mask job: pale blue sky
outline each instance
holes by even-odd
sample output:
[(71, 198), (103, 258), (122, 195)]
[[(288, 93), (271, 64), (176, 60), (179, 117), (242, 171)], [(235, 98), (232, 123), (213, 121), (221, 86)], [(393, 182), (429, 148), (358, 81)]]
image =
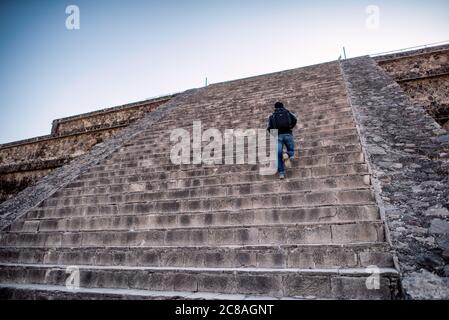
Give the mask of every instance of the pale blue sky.
[[(445, 0), (332, 1), (270, 0), (170, 0), (159, 1), (143, 0), (29, 0), (0, 1), (0, 143), (48, 134), (53, 119), (136, 101), (155, 96), (202, 86), (206, 76), (213, 83), (334, 60), (340, 55), (342, 46), (346, 46), (349, 57), (442, 41), (449, 40), (449, 2)], [(65, 26), (65, 8), (72, 4), (78, 5), (81, 13), (81, 30), (68, 31)], [(365, 10), (368, 5), (377, 5), (380, 9), (380, 28), (375, 30), (366, 28), (367, 14)]]

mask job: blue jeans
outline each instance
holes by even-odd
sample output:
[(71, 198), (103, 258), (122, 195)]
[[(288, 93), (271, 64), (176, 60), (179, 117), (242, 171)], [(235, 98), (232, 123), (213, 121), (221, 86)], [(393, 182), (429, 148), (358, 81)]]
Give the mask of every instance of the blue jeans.
[(294, 142), (294, 138), (292, 134), (279, 134), (278, 137), (277, 152), (278, 150), (278, 161), (277, 165), (279, 174), (285, 174), (285, 169), (283, 159), (283, 148), (285, 144), (287, 151), (287, 152), (290, 158), (294, 157), (294, 153), (295, 147)]

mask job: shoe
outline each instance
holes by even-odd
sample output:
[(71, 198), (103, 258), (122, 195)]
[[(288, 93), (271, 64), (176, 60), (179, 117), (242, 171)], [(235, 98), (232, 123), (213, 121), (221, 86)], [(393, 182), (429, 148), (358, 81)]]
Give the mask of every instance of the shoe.
[(285, 167), (287, 168), (291, 168), (292, 166), (290, 158), (288, 154), (286, 153), (283, 154), (283, 159)]
[(284, 180), (285, 178), (285, 174), (279, 174), (279, 178), (280, 180)]

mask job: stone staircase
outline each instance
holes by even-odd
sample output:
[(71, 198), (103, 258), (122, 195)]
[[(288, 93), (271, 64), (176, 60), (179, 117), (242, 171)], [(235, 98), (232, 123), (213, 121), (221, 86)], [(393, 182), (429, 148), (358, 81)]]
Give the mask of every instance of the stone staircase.
[[(398, 278), (385, 236), (384, 226), (371, 189), (369, 174), (338, 64), (336, 62), (213, 85), (199, 90), (185, 103), (155, 125), (143, 131), (133, 140), (13, 223), (7, 231), (0, 234), (0, 294), (2, 298), (157, 299), (248, 299), (264, 297), (277, 298), (362, 299), (390, 299), (396, 297)], [(170, 131), (175, 128), (191, 129), (193, 121), (202, 121), (203, 129), (265, 128), (267, 118), (277, 100), (283, 101), (299, 118), (299, 127), (295, 129), (297, 152), (293, 167), (287, 173), (287, 180), (280, 182), (276, 176), (259, 175), (259, 165), (175, 165), (170, 162)], [(81, 289), (75, 290), (65, 285), (71, 266), (75, 266), (79, 272)], [(369, 290), (365, 282), (374, 272), (366, 267), (376, 265), (381, 287)]]

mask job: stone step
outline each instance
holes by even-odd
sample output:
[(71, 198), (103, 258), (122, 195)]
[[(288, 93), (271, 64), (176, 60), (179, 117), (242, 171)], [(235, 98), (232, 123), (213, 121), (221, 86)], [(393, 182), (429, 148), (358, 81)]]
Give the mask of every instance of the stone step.
[[(254, 119), (245, 121), (237, 120), (230, 122), (220, 121), (216, 118), (215, 122), (211, 120), (202, 120), (201, 126), (202, 132), (212, 128), (220, 130), (223, 134), (227, 130), (234, 129), (234, 130), (238, 129), (243, 130), (252, 129), (256, 130), (260, 129), (265, 130), (267, 127), (267, 119), (254, 120)], [(354, 124), (349, 122), (353, 121), (352, 117), (348, 117), (339, 119), (338, 121), (340, 124), (328, 126), (319, 126), (319, 124), (309, 127), (302, 127), (298, 126), (293, 129), (295, 135), (299, 135), (309, 139), (313, 139), (313, 137), (322, 134), (333, 134), (331, 133), (355, 128)], [(159, 129), (156, 126), (143, 132), (135, 138), (135, 143), (142, 144), (157, 140), (164, 136), (170, 137), (173, 129), (182, 129), (192, 134), (193, 121), (200, 121), (200, 119), (196, 119), (184, 124), (174, 124), (170, 126), (164, 126)], [(333, 121), (329, 120), (329, 122), (336, 122), (337, 120)]]
[[(250, 105), (246, 102), (256, 101), (262, 103), (268, 107), (272, 107), (272, 102), (281, 97), (286, 101), (295, 101), (295, 103), (306, 103), (311, 104), (315, 101), (321, 101), (324, 97), (327, 99), (343, 99), (346, 97), (345, 88), (335, 80), (328, 84), (322, 81), (328, 81), (322, 78), (314, 82), (301, 75), (301, 85), (296, 82), (298, 77), (292, 77), (288, 79), (282, 78), (270, 83), (268, 79), (250, 83), (244, 83), (229, 85), (223, 83), (210, 86), (202, 89), (198, 89), (195, 96), (188, 100), (191, 105), (198, 106), (204, 105), (213, 106), (217, 101), (233, 105), (240, 101), (244, 101), (243, 105)], [(232, 95), (228, 94), (232, 91)]]
[(331, 244), (340, 244), (378, 242), (385, 242), (385, 237), (382, 221), (367, 221), (351, 222), (304, 224), (254, 225), (248, 226), (210, 226), (206, 228), (183, 227), (168, 229), (152, 229), (144, 231), (123, 231), (110, 229), (106, 230), (71, 232), (57, 232), (19, 233), (10, 232), (0, 234), (0, 247), (78, 247), (107, 246), (127, 247), (134, 246), (176, 246), (207, 245), (211, 246), (232, 245), (264, 245)]
[(128, 289), (98, 288), (81, 288), (74, 290), (63, 286), (32, 284), (0, 284), (0, 300), (95, 300), (202, 300), (218, 300), (222, 301), (231, 300), (257, 300), (261, 299), (266, 300), (304, 300), (300, 298), (291, 298), (273, 297), (237, 294), (225, 294), (205, 292), (159, 291)]
[(170, 198), (182, 199), (188, 197), (194, 197), (199, 195), (230, 196), (249, 194), (272, 193), (337, 189), (362, 188), (370, 185), (370, 175), (364, 175), (340, 176), (322, 178), (290, 179), (286, 181), (274, 180), (276, 181), (260, 181), (257, 176), (251, 178), (255, 180), (245, 181), (244, 177), (228, 175), (226, 179), (219, 179), (216, 184), (203, 186), (196, 184), (196, 181), (188, 180), (176, 181), (169, 183), (166, 181), (154, 181), (142, 183), (124, 184), (111, 184), (107, 186), (63, 189), (52, 195), (51, 199), (63, 199), (69, 197), (104, 195), (110, 195), (136, 193), (154, 193), (160, 195), (159, 199)]
[[(302, 119), (299, 119), (296, 130), (301, 131), (303, 128), (309, 130), (313, 128), (319, 129), (324, 126), (336, 126), (344, 125), (350, 123), (354, 123), (353, 117), (343, 116), (345, 117), (339, 117), (332, 119), (325, 119), (312, 122), (303, 122)], [(150, 128), (143, 131), (139, 137), (143, 137), (150, 136), (154, 135), (154, 132), (165, 132), (169, 131), (166, 126), (157, 126), (155, 125)], [(192, 127), (192, 123), (191, 123), (187, 125), (186, 124), (186, 128)], [(263, 128), (267, 127), (266, 126), (266, 120), (263, 124)], [(124, 145), (132, 145), (131, 142)], [(317, 130), (320, 131), (322, 130)]]
[(222, 89), (216, 94), (210, 94), (211, 87), (206, 88), (207, 92), (205, 96), (205, 91), (197, 90), (195, 98), (189, 100), (185, 103), (193, 109), (198, 109), (202, 107), (207, 108), (213, 108), (219, 103), (224, 107), (229, 108), (239, 106), (243, 108), (257, 104), (269, 109), (273, 108), (274, 101), (280, 98), (287, 104), (287, 108), (294, 106), (298, 106), (302, 108), (310, 108), (312, 109), (318, 105), (325, 103), (335, 103), (335, 104), (347, 102), (347, 98), (345, 89), (342, 85), (323, 86), (319, 83), (315, 84), (313, 89), (309, 86), (307, 90), (302, 87), (292, 87), (288, 84), (284, 84), (278, 83), (276, 86), (268, 87), (264, 84), (262, 89), (259, 85), (257, 93), (247, 90), (242, 92), (240, 87), (236, 87), (232, 89), (233, 95), (225, 94), (231, 88)]
[(127, 248), (115, 247), (67, 248), (0, 248), (0, 263), (53, 264), (64, 266), (84, 265), (118, 266), (169, 267), (246, 268), (302, 268), (306, 269), (323, 268), (345, 268), (366, 267), (374, 265), (380, 268), (393, 267), (393, 259), (385, 243), (368, 243), (366, 244), (344, 245), (324, 245), (316, 246), (312, 245), (270, 246), (231, 246), (211, 247), (207, 246), (189, 247), (135, 247)]
[[(102, 161), (98, 166), (123, 165), (129, 167), (136, 163), (138, 165), (142, 164), (146, 165), (151, 164), (157, 164), (164, 165), (172, 163), (171, 156), (171, 151), (168, 145), (162, 147), (158, 147), (150, 151), (148, 149), (137, 151), (129, 151), (126, 153), (118, 153), (111, 157)], [(311, 149), (306, 149), (296, 148), (294, 159), (297, 161), (306, 163), (316, 161), (318, 162), (325, 157), (332, 157), (343, 156), (349, 154), (362, 154), (362, 150), (359, 144), (351, 145), (336, 145)], [(244, 150), (236, 150), (235, 145), (230, 152), (225, 149), (227, 148), (223, 145), (220, 150), (216, 150), (211, 155), (210, 161), (221, 160), (217, 164), (224, 164), (230, 161), (235, 164), (240, 158), (244, 159), (245, 163), (249, 163), (249, 155), (250, 151), (245, 144)], [(255, 158), (259, 159), (259, 152), (262, 152), (262, 157), (267, 157), (270, 147), (269, 143), (259, 151), (259, 146), (254, 146), (253, 153)], [(193, 161), (194, 155), (202, 155), (205, 150), (189, 148), (187, 155), (189, 160)], [(277, 150), (275, 145), (275, 152), (272, 156), (276, 157)]]
[[(332, 135), (312, 140), (301, 140), (301, 137), (295, 137), (295, 152), (301, 156), (322, 155), (338, 153), (339, 148), (344, 153), (348, 149), (360, 149), (361, 146), (358, 140), (351, 140), (343, 142), (341, 141), (349, 136), (349, 139), (354, 136), (354, 131), (345, 131), (345, 135)], [(172, 149), (178, 142), (170, 142), (167, 137), (154, 143), (144, 144), (138, 146), (137, 144), (133, 147), (128, 147), (125, 149), (121, 149), (105, 160), (105, 163), (110, 163), (116, 161), (124, 161), (135, 160), (133, 156), (149, 158), (169, 157)], [(270, 151), (270, 140), (268, 139), (262, 141), (253, 136), (254, 146), (249, 145), (249, 140), (245, 137), (244, 140), (240, 140), (241, 145), (237, 149), (237, 141), (234, 139), (228, 152), (235, 158), (236, 155), (247, 154), (251, 151), (255, 152), (259, 152), (259, 144), (264, 155)], [(183, 141), (188, 144), (187, 152), (191, 157), (193, 152), (202, 152), (211, 143), (207, 142), (200, 143), (191, 141)], [(228, 147), (226, 146), (227, 142), (223, 139), (223, 142), (217, 146), (221, 149), (221, 156), (225, 157), (225, 151)], [(277, 141), (273, 138), (274, 147), (276, 148)], [(319, 143), (325, 141), (324, 145)]]
[[(313, 149), (333, 146), (337, 146), (360, 145), (359, 135), (355, 134), (348, 134), (350, 135), (336, 136), (331, 136), (324, 138), (319, 138), (314, 140), (302, 141), (296, 138), (295, 142), (301, 150), (308, 149)], [(171, 144), (167, 137), (166, 143), (162, 143), (142, 144), (134, 144), (131, 146), (121, 148), (118, 152), (122, 153), (131, 152), (146, 152), (151, 151), (158, 148), (165, 148), (161, 150), (170, 150)]]
[(236, 211), (250, 209), (267, 209), (308, 208), (318, 206), (335, 206), (368, 205), (375, 203), (375, 199), (370, 189), (362, 189), (360, 190), (340, 190), (294, 193), (278, 195), (259, 195), (236, 197), (231, 198), (227, 197), (204, 198), (190, 199), (182, 201), (163, 200), (157, 201), (143, 201), (132, 203), (128, 201), (121, 204), (116, 201), (112, 201), (107, 204), (94, 203), (90, 205), (83, 205), (77, 204), (73, 206), (65, 205), (61, 207), (41, 207), (35, 210), (29, 212), (28, 218), (51, 218), (72, 216), (76, 213), (83, 215), (87, 215), (91, 214), (96, 215), (103, 214), (107, 215), (114, 214), (118, 212), (124, 214), (147, 213), (145, 214), (162, 213), (166, 214), (173, 213), (204, 213), (222, 211)]
[[(242, 116), (240, 119), (247, 119), (243, 116), (252, 115), (255, 119), (266, 118), (273, 112), (273, 106), (267, 106), (257, 101), (252, 102), (252, 103), (245, 106), (239, 100), (237, 104), (232, 104), (219, 102), (211, 107), (205, 104), (196, 107), (189, 104), (185, 104), (182, 109), (175, 113), (169, 115), (164, 120), (157, 124), (165, 126), (170, 124), (178, 118), (181, 122), (184, 119), (202, 117), (208, 117), (212, 118), (219, 117), (227, 117), (227, 119), (232, 119), (237, 114)], [(286, 108), (300, 117), (312, 118), (322, 113), (333, 113), (349, 111), (350, 107), (346, 100), (337, 100), (331, 101), (329, 100), (316, 103), (307, 108), (302, 107), (299, 103), (293, 102)], [(180, 115), (184, 115), (184, 118), (179, 118)]]
[[(335, 82), (330, 86), (324, 85), (318, 80), (313, 87), (312, 82), (308, 82), (308, 86), (305, 87), (292, 84), (298, 79), (291, 78), (288, 80), (279, 79), (278, 83), (264, 83), (260, 82), (253, 87), (252, 84), (243, 83), (238, 86), (230, 87), (221, 87), (212, 93), (212, 89), (210, 86), (204, 89), (199, 89), (195, 97), (188, 101), (197, 108), (202, 105), (212, 107), (218, 102), (224, 103), (227, 106), (235, 106), (239, 102), (243, 102), (242, 106), (248, 105), (252, 102), (258, 102), (264, 105), (268, 108), (272, 108), (273, 102), (281, 98), (290, 105), (290, 101), (300, 105), (311, 105), (320, 103), (331, 100), (342, 100), (346, 97), (344, 87), (338, 87)], [(247, 91), (243, 87), (251, 88)], [(228, 94), (232, 91), (232, 95)]]
[[(271, 159), (264, 153), (260, 158), (257, 151), (251, 156), (246, 152), (239, 152), (232, 155), (226, 155), (224, 150), (220, 153), (212, 154), (209, 158), (203, 157), (200, 150), (195, 150), (194, 153), (191, 152), (187, 160), (191, 164), (178, 164), (181, 160), (176, 158), (172, 159), (170, 152), (160, 154), (160, 156), (146, 155), (142, 155), (133, 159), (132, 157), (119, 159), (112, 159), (106, 160), (94, 167), (91, 171), (116, 170), (138, 168), (146, 168), (155, 167), (155, 169), (161, 169), (168, 171), (179, 169), (180, 165), (184, 169), (190, 165), (196, 167), (200, 165), (192, 163), (197, 156), (202, 158), (198, 161), (202, 161), (201, 166), (216, 166), (214, 167), (224, 166), (228, 167), (238, 165), (258, 165), (265, 167), (270, 164), (275, 165), (277, 158), (277, 153), (271, 155)], [(364, 156), (360, 148), (348, 148), (348, 151), (326, 154), (321, 154), (306, 156), (301, 154), (301, 150), (296, 150), (292, 162), (292, 168), (302, 169), (326, 165), (334, 165), (346, 163), (364, 163)]]
[[(206, 129), (217, 125), (221, 128), (227, 126), (234, 126), (252, 128), (258, 127), (261, 125), (265, 127), (270, 114), (266, 112), (258, 116), (254, 116), (254, 112), (258, 112), (252, 110), (247, 114), (243, 114), (237, 110), (228, 115), (227, 119), (223, 119), (224, 114), (209, 115), (206, 117), (197, 117), (193, 116), (190, 118), (183, 114), (182, 121), (176, 118), (169, 121), (174, 122), (170, 125), (162, 123), (160, 124), (155, 124), (152, 128), (152, 132), (166, 132), (171, 130), (166, 128), (176, 128), (180, 129), (191, 130), (193, 121), (202, 121), (202, 124)], [(298, 120), (297, 129), (304, 133), (316, 132), (342, 129), (346, 127), (350, 128), (355, 126), (352, 117), (346, 115), (350, 108), (346, 106), (338, 109), (329, 109), (319, 110), (312, 114), (303, 115), (294, 110), (290, 110), (297, 116)], [(334, 116), (338, 117), (339, 113), (344, 113), (344, 115), (340, 121), (336, 123), (328, 125), (320, 126), (320, 123), (313, 123), (317, 120), (323, 120), (326, 118), (320, 118), (321, 114), (326, 114), (330, 117)], [(145, 136), (146, 139), (157, 138), (155, 134)], [(307, 117), (314, 117), (314, 120), (308, 121)], [(239, 114), (239, 119), (235, 119), (235, 114)], [(316, 125), (312, 126), (306, 126), (306, 124), (310, 124), (312, 123)], [(234, 113), (234, 118), (230, 115)]]
[[(325, 131), (312, 133), (308, 134), (298, 133), (294, 132), (295, 138), (295, 142), (299, 143), (300, 147), (304, 143), (305, 143), (325, 138), (337, 138), (339, 137), (357, 134), (356, 128), (332, 130), (333, 131)], [(170, 137), (169, 133), (164, 135), (158, 137), (160, 138), (143, 139), (145, 138), (136, 139), (133, 144), (134, 148), (144, 145), (147, 147), (156, 147), (164, 145), (173, 145), (174, 143), (170, 142)], [(202, 143), (203, 146), (207, 145), (210, 143), (207, 141)], [(269, 142), (268, 133), (265, 141)], [(189, 142), (193, 142), (192, 136)], [(224, 133), (224, 129), (222, 132)]]
[[(208, 176), (169, 179), (166, 175), (162, 177), (155, 174), (151, 175), (137, 176), (132, 175), (128, 176), (113, 178), (98, 178), (97, 180), (77, 181), (70, 184), (60, 191), (53, 194), (53, 197), (94, 194), (103, 194), (108, 193), (116, 189), (128, 190), (133, 192), (140, 191), (149, 191), (172, 190), (182, 188), (223, 186), (235, 185), (269, 183), (280, 182), (277, 176), (265, 176), (255, 172), (242, 172), (237, 176), (232, 173), (228, 173), (213, 175), (212, 177)], [(325, 179), (331, 182), (337, 179), (348, 179), (352, 176), (365, 176), (368, 185), (370, 177), (366, 171), (359, 174), (350, 174), (346, 173), (340, 174), (317, 177), (310, 177), (307, 172), (297, 171), (297, 175), (290, 174), (289, 179), (282, 182), (304, 181), (310, 183), (314, 183), (311, 181), (321, 181)]]
[[(262, 122), (266, 122), (273, 110), (272, 108), (263, 110), (263, 108), (256, 106), (244, 109), (238, 108), (233, 108), (225, 109), (225, 105), (221, 105), (212, 110), (207, 110), (204, 106), (200, 110), (190, 110), (186, 109), (182, 111), (183, 118), (173, 117), (164, 119), (157, 123), (157, 128), (170, 128), (183, 127), (187, 125), (191, 125), (191, 121), (195, 120), (202, 121), (206, 123), (218, 123), (222, 121), (227, 124), (233, 123), (244, 122), (250, 120)], [(345, 116), (352, 117), (352, 111), (350, 106), (346, 102), (346, 104), (335, 108), (333, 107), (322, 108), (305, 112), (298, 112), (301, 121), (307, 122)], [(290, 108), (291, 112), (295, 113), (295, 108)], [(238, 114), (238, 119), (234, 116)]]
[[(203, 103), (195, 105), (188, 102), (184, 104), (182, 109), (176, 111), (168, 116), (166, 120), (159, 122), (164, 125), (175, 119), (180, 115), (184, 115), (188, 117), (209, 116), (213, 117), (221, 115), (234, 115), (237, 113), (244, 115), (251, 114), (258, 117), (269, 115), (273, 110), (273, 106), (257, 99), (247, 103), (238, 99), (230, 102), (222, 101)], [(320, 101), (313, 101), (307, 102), (298, 100), (299, 96), (295, 96), (287, 105), (287, 109), (302, 116), (306, 116), (320, 113), (337, 112), (349, 108), (348, 102), (345, 98), (329, 99), (323, 99)]]
[[(224, 114), (231, 112), (237, 113), (238, 112), (246, 113), (253, 111), (257, 115), (261, 115), (271, 113), (274, 107), (274, 102), (273, 97), (263, 97), (263, 92), (261, 95), (252, 98), (248, 96), (235, 97), (231, 99), (223, 97), (213, 98), (208, 98), (201, 101), (185, 101), (183, 105), (182, 109), (175, 110), (172, 114), (168, 115), (168, 119), (172, 119), (183, 114), (190, 116), (195, 116), (199, 114), (209, 114), (213, 115)], [(309, 97), (298, 94), (294, 94), (278, 95), (286, 104), (286, 108), (297, 113), (305, 115), (309, 113), (348, 107), (348, 101), (346, 96), (336, 92), (324, 95), (317, 99), (314, 97)]]
[(353, 117), (349, 117), (346, 116), (342, 117), (331, 119), (325, 119), (317, 121), (311, 122), (303, 122), (300, 118), (297, 125), (297, 130), (300, 131), (304, 129), (310, 130), (310, 129), (314, 128), (318, 128), (318, 129), (324, 126), (334, 126), (336, 127), (347, 124), (354, 124), (354, 120)]
[[(204, 103), (214, 104), (217, 97), (221, 101), (234, 104), (242, 99), (245, 100), (258, 100), (273, 105), (270, 101), (274, 101), (283, 96), (287, 102), (291, 99), (300, 99), (319, 100), (323, 97), (341, 98), (345, 97), (345, 91), (342, 85), (341, 80), (318, 77), (314, 78), (307, 74), (298, 74), (294, 76), (277, 78), (274, 82), (275, 75), (266, 76), (264, 80), (260, 79), (240, 82), (236, 80), (233, 84), (227, 83), (222, 83), (211, 85), (206, 88), (201, 88), (197, 90), (197, 94), (189, 100), (193, 104), (198, 105)], [(301, 83), (298, 82), (298, 76), (301, 80)], [(313, 94), (318, 91), (320, 95)], [(333, 72), (337, 71), (337, 69), (333, 69)], [(213, 101), (213, 103), (208, 102)]]
[[(282, 98), (286, 101), (293, 99), (297, 103), (306, 105), (321, 102), (324, 100), (331, 100), (343, 99), (345, 95), (344, 87), (338, 87), (336, 81), (330, 86), (318, 81), (313, 85), (305, 79), (303, 80), (308, 83), (307, 87), (293, 84), (297, 78), (291, 78), (287, 79), (280, 79), (275, 83), (268, 83), (266, 79), (262, 85), (262, 81), (258, 82), (257, 85), (248, 83), (242, 83), (239, 85), (225, 87), (219, 84), (219, 88), (213, 89), (210, 85), (206, 88), (198, 90), (196, 96), (190, 100), (193, 105), (197, 106), (206, 105), (210, 107), (214, 105), (218, 102), (226, 103), (235, 106), (238, 102), (243, 101), (242, 105), (250, 105), (246, 102), (263, 102), (267, 107), (271, 108), (275, 100)], [(228, 94), (232, 91), (232, 95)]]
[[(268, 108), (259, 104), (257, 104), (247, 107), (242, 107), (240, 104), (237, 108), (221, 103), (212, 107), (212, 109), (204, 105), (199, 108), (190, 108), (187, 104), (181, 113), (184, 117), (180, 118), (174, 114), (164, 119), (156, 124), (159, 127), (172, 127), (181, 124), (188, 124), (188, 121), (195, 119), (208, 119), (212, 120), (224, 118), (225, 121), (242, 120), (246, 120), (249, 116), (253, 119), (262, 120), (266, 120), (273, 111), (272, 107)], [(341, 113), (348, 113), (352, 111), (347, 101), (332, 102), (334, 101), (321, 102), (320, 106), (314, 109), (307, 110), (303, 110), (294, 106), (289, 106), (288, 108), (291, 112), (296, 113), (300, 116), (303, 121), (317, 120), (332, 116)], [(238, 114), (238, 119), (234, 118)]]
[[(316, 154), (312, 152), (304, 152), (300, 149), (295, 151), (295, 155), (292, 161), (299, 161), (299, 166), (301, 165), (301, 161), (304, 163), (320, 162), (327, 157), (342, 157), (349, 154), (362, 154), (361, 146), (343, 146), (342, 147), (325, 150), (321, 153)], [(99, 164), (100, 166), (112, 165), (137, 163), (140, 165), (146, 165), (154, 160), (156, 161), (160, 161), (166, 158), (170, 157), (170, 152), (165, 152), (154, 155), (143, 153), (134, 153), (134, 156), (131, 155), (117, 156), (113, 159), (110, 159)], [(241, 153), (237, 153), (237, 157), (244, 157), (245, 162), (248, 162), (248, 157), (247, 153)], [(231, 157), (226, 157), (223, 149), (222, 156), (222, 161), (223, 165), (226, 165), (226, 161)], [(233, 154), (232, 161), (237, 163), (236, 153)], [(193, 159), (193, 150), (190, 154), (190, 159)], [(204, 165), (211, 166), (210, 164), (204, 163)], [(84, 173), (82, 177), (86, 176)], [(323, 153), (327, 151), (329, 153)]]
[[(167, 157), (170, 153), (170, 146), (165, 145), (150, 149), (146, 148), (142, 150), (136, 150), (122, 149), (114, 153), (114, 154), (107, 158), (109, 160), (119, 161), (138, 160), (148, 159), (154, 157)], [(335, 145), (305, 149), (298, 146), (295, 151), (295, 158), (308, 157), (322, 155), (331, 155), (340, 153), (355, 152), (362, 152), (361, 144), (350, 144), (348, 145)], [(247, 153), (247, 144), (245, 141), (245, 153)], [(236, 155), (236, 150), (234, 150), (233, 154)], [(192, 155), (193, 151), (192, 149), (190, 153)], [(225, 150), (223, 147), (223, 152)]]
[(163, 228), (167, 229), (181, 227), (207, 227), (215, 225), (237, 226), (244, 225), (271, 225), (291, 223), (297, 224), (320, 223), (350, 221), (375, 221), (380, 219), (377, 206), (341, 206), (288, 209), (267, 209), (243, 210), (235, 212), (221, 211), (212, 213), (170, 214), (147, 214), (140, 212), (135, 212), (131, 214), (116, 213), (107, 215), (95, 215), (91, 214), (87, 216), (68, 215), (64, 218), (20, 219), (11, 225), (10, 231), (16, 232), (84, 231), (106, 229), (121, 230), (125, 231), (130, 230), (137, 231), (152, 228)]
[[(292, 130), (296, 137), (311, 139), (309, 138), (315, 136), (322, 134), (333, 135), (333, 133), (345, 130), (355, 129), (356, 127), (352, 119), (341, 119), (338, 124), (304, 127), (307, 124), (300, 124)], [(128, 143), (124, 145), (124, 148), (134, 146), (136, 142), (140, 145), (149, 143), (160, 140), (162, 138), (169, 141), (172, 129), (166, 129), (157, 130), (153, 127), (144, 131), (139, 135), (135, 137), (132, 143)], [(267, 126), (264, 122), (261, 127), (257, 126), (248, 126), (238, 125), (231, 129), (247, 130), (245, 129), (261, 130), (265, 131)], [(189, 125), (183, 128), (175, 128), (186, 130), (192, 136), (192, 124)], [(219, 128), (213, 128), (221, 130), (223, 136), (224, 130), (228, 130), (231, 128), (222, 128), (223, 126)], [(210, 128), (210, 126), (206, 127), (206, 129), (204, 123), (201, 128), (203, 132)]]
[[(212, 201), (226, 198), (232, 201), (243, 196), (248, 197), (273, 196), (286, 196), (296, 194), (303, 200), (308, 204), (307, 198), (301, 198), (308, 195), (322, 194), (329, 194), (333, 192), (344, 194), (348, 192), (353, 192), (355, 196), (358, 191), (370, 191), (368, 176), (364, 176), (357, 179), (337, 179), (341, 185), (335, 185), (335, 182), (323, 180), (322, 184), (311, 180), (308, 186), (308, 181), (304, 180), (303, 183), (296, 181), (280, 181), (273, 183), (247, 184), (242, 186), (208, 187), (195, 187), (188, 189), (181, 189), (165, 191), (147, 192), (117, 193), (96, 195), (87, 195), (56, 197), (51, 197), (43, 201), (41, 206), (46, 207), (58, 207), (83, 205), (138, 203), (149, 202), (156, 203), (169, 201), (173, 203), (178, 202), (184, 202), (188, 200), (194, 200), (209, 199)], [(357, 181), (357, 185), (348, 184), (347, 181)]]
[[(289, 269), (227, 268), (168, 268), (77, 266), (81, 288), (90, 288), (139, 289), (157, 291), (208, 292), (230, 294), (266, 295), (278, 297), (289, 297), (293, 296), (342, 299), (391, 299), (393, 290), (396, 286), (398, 274), (396, 270), (389, 268), (379, 269), (380, 288), (376, 290), (370, 290), (366, 284), (367, 280), (372, 274), (365, 268), (343, 269), (319, 269), (313, 270), (293, 268)], [(7, 284), (15, 283), (22, 284), (34, 284), (64, 286), (72, 271), (63, 266), (55, 265), (36, 265), (10, 264), (1, 266), (0, 282)]]
[[(162, 151), (158, 153), (152, 153), (132, 152), (116, 154), (113, 156), (102, 161), (100, 165), (106, 165), (125, 164), (137, 162), (141, 162), (143, 160), (163, 163), (164, 160), (171, 163), (170, 159), (171, 155), (170, 146), (169, 148), (165, 147), (158, 147), (158, 149), (162, 149)], [(233, 159), (235, 164), (237, 157), (242, 157), (247, 160), (249, 152), (247, 144), (246, 142), (242, 150), (236, 150), (236, 146), (234, 145), (232, 152), (227, 152), (230, 154), (226, 154), (225, 144), (221, 145), (221, 153), (215, 150), (212, 156), (216, 159), (220, 157), (224, 160), (226, 158)], [(341, 153), (357, 152), (361, 153), (361, 149), (353, 148), (349, 148), (349, 151), (345, 151), (338, 153), (323, 154), (310, 156), (320, 156), (337, 155)], [(188, 154), (191, 160), (193, 159), (193, 155), (197, 153), (202, 155), (203, 151), (202, 147), (193, 149), (193, 146)], [(300, 154), (301, 150), (297, 148), (294, 150), (296, 159), (306, 157), (304, 154)], [(265, 151), (262, 155), (266, 156), (269, 150), (269, 144), (267, 143), (265, 150), (261, 148), (261, 152)], [(254, 149), (255, 156), (257, 156), (260, 148), (256, 145)], [(275, 145), (275, 151), (274, 156), (276, 156), (277, 148)]]
[[(168, 154), (166, 158), (131, 161), (130, 162), (108, 163), (107, 161), (92, 168), (87, 172), (94, 173), (98, 173), (108, 171), (115, 171), (123, 169), (130, 170), (128, 174), (135, 169), (139, 170), (151, 168), (153, 172), (162, 171), (167, 172), (179, 170), (180, 169), (187, 170), (204, 167), (205, 163), (195, 164), (184, 164), (180, 165), (171, 163), (170, 157)], [(308, 157), (301, 157), (295, 159), (292, 163), (292, 169), (289, 170), (290, 172), (295, 169), (302, 169), (306, 168), (349, 163), (365, 163), (364, 154), (360, 152), (346, 152), (348, 153), (343, 153), (328, 155), (320, 155)], [(260, 168), (267, 167), (270, 163), (272, 167), (276, 168), (276, 160), (264, 159), (256, 159), (258, 163), (253, 165), (259, 165)], [(212, 162), (221, 160), (222, 164), (209, 164), (209, 166), (217, 167), (224, 166), (230, 167), (234, 164), (225, 164), (226, 159), (217, 157), (207, 159)], [(236, 158), (232, 162), (236, 163)], [(248, 162), (245, 158), (244, 162)], [(245, 165), (249, 166), (252, 164), (247, 164)]]
[[(215, 128), (232, 128), (236, 125), (243, 127), (249, 125), (250, 127), (262, 125), (265, 126), (272, 111), (266, 112), (260, 112), (256, 110), (251, 110), (242, 113), (238, 110), (230, 110), (226, 112), (220, 112), (213, 114), (203, 111), (198, 115), (198, 111), (192, 114), (183, 114), (182, 118), (179, 117), (167, 118), (154, 126), (155, 129), (162, 130), (169, 128), (182, 128), (192, 126), (193, 121), (200, 121), (208, 127)], [(297, 115), (300, 122), (307, 122), (314, 123), (314, 122), (336, 118), (346, 117), (348, 119), (352, 119), (352, 110), (348, 107), (333, 110), (312, 112), (305, 114), (301, 114)], [(235, 118), (237, 114), (239, 118)]]
[[(91, 172), (82, 174), (77, 180), (67, 185), (68, 188), (91, 187), (99, 185), (106, 185), (113, 183), (114, 179), (125, 179), (124, 183), (132, 183), (140, 181), (152, 181), (163, 180), (167, 181), (184, 179), (191, 182), (192, 185), (207, 185), (217, 183), (217, 179), (231, 175), (237, 174), (242, 176), (242, 180), (247, 175), (254, 176), (254, 180), (267, 181), (274, 181), (279, 179), (274, 175), (260, 175), (258, 165), (235, 165), (233, 166), (221, 166), (217, 167), (205, 166), (201, 168), (184, 169), (173, 171), (156, 171), (153, 169), (146, 168), (131, 170), (104, 171), (99, 173)], [(350, 163), (346, 164), (340, 164), (303, 168), (299, 170), (288, 171), (287, 179), (304, 178), (317, 178), (346, 175), (368, 174), (368, 169), (366, 164), (362, 163)]]

